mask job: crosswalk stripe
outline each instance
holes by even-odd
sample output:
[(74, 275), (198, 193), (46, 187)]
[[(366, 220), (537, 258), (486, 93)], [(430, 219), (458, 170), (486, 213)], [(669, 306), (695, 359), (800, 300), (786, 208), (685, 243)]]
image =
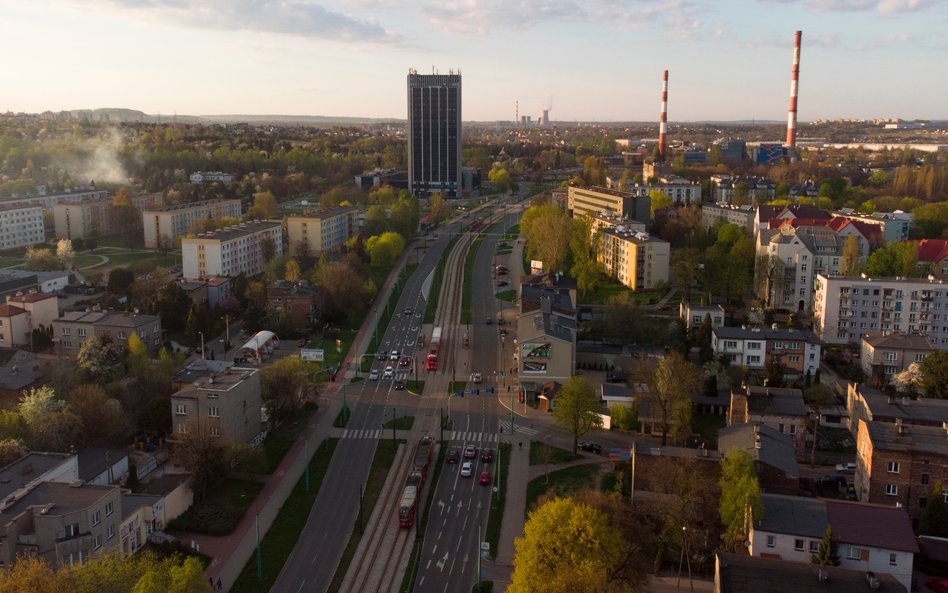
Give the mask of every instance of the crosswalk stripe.
[(486, 433), (470, 431), (449, 431), (447, 434), (448, 440), (475, 443), (494, 443), (499, 441), (499, 435), (492, 433)]
[(346, 429), (343, 433), (342, 439), (379, 439), (381, 434), (381, 429)]
[[(540, 432), (536, 429), (530, 428), (522, 425), (518, 423), (514, 423), (514, 428), (515, 432), (533, 436), (537, 435)], [(509, 433), (510, 431), (510, 421), (501, 421), (500, 424), (501, 428), (504, 432)]]

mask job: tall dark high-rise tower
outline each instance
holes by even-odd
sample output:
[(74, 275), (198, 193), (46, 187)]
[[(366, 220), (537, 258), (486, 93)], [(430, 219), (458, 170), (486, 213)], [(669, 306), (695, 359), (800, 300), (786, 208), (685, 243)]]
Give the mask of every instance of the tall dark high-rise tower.
[(461, 74), (457, 73), (424, 75), (410, 69), (408, 77), (408, 169), (409, 187), (413, 194), (420, 197), (439, 191), (446, 197), (457, 197), (462, 189), (461, 164)]

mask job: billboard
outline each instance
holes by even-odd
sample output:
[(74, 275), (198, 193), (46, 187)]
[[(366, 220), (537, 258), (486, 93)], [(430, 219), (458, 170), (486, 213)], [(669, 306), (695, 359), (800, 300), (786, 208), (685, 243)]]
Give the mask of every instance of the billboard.
[(324, 349), (301, 349), (300, 354), (301, 360), (305, 362), (313, 361), (320, 362), (324, 361)]
[(522, 372), (525, 374), (546, 374), (548, 363), (551, 356), (551, 343), (545, 342), (543, 343), (522, 343), (520, 349), (520, 359), (522, 363)]
[(539, 260), (532, 260), (530, 265), (531, 269), (531, 274), (543, 274), (543, 262)]

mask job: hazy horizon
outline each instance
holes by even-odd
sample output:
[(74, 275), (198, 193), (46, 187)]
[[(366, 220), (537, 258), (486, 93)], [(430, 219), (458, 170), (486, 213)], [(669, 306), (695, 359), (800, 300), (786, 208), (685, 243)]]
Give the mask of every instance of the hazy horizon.
[(477, 0), (448, 4), (428, 1), (354, 0), (350, 2), (285, 0), (276, 8), (262, 0), (91, 0), (36, 0), (30, 3), (1, 0), (0, 48), (6, 56), (7, 83), (0, 95), (0, 111), (29, 112), (94, 109), (112, 105), (156, 115), (271, 115), (405, 120), (408, 69), (462, 72), (464, 122), (513, 121), (518, 100), (520, 114), (538, 118), (542, 109), (551, 107), (551, 120), (583, 122), (650, 122), (658, 119), (662, 69), (669, 69), (669, 122), (786, 121), (794, 30), (803, 30), (798, 119), (944, 119), (948, 80), (941, 66), (948, 52), (948, 3), (931, 0), (744, 0), (706, 4), (691, 0), (558, 0), (509, 2)]

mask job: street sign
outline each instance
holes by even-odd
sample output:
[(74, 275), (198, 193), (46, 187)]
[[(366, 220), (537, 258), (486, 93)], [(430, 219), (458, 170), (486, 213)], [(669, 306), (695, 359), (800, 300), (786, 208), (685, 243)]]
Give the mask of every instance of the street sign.
[(631, 448), (611, 448), (608, 453), (609, 461), (616, 462), (625, 461), (629, 461), (631, 458)]
[(321, 362), (324, 361), (324, 349), (301, 349), (300, 354), (301, 360), (306, 362), (311, 361)]

